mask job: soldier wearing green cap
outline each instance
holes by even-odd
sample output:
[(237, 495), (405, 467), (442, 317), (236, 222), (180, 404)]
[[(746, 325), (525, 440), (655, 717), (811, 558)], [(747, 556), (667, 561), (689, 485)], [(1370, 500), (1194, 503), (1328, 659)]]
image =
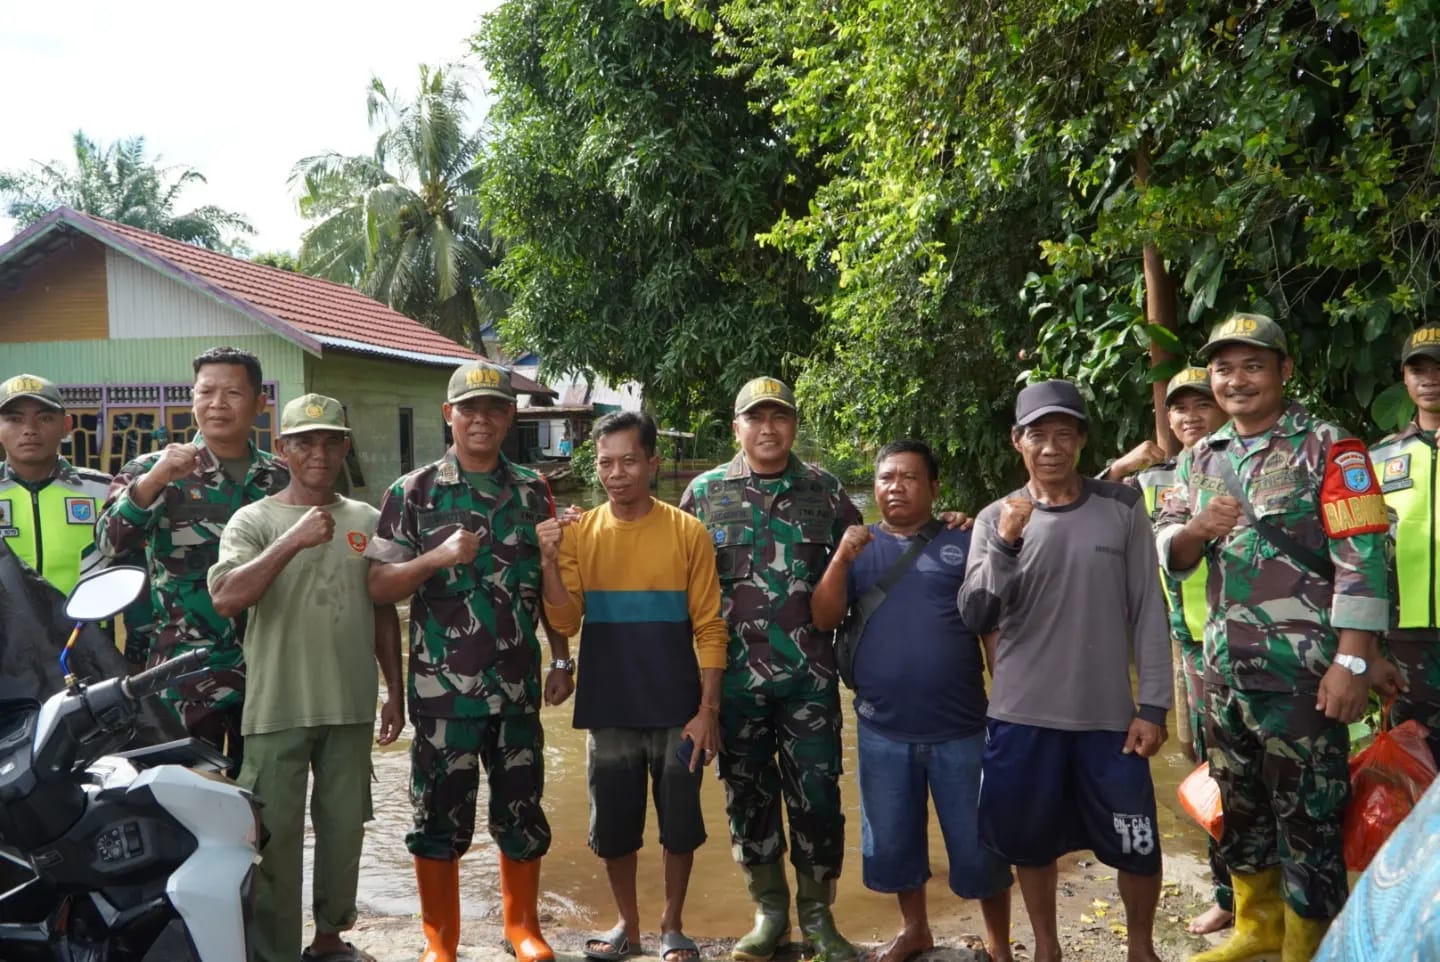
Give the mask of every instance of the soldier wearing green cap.
[(103, 556), (118, 561), (141, 549), (145, 552), (156, 624), (152, 663), (196, 649), (208, 649), (210, 674), (179, 688), (168, 689), (161, 697), (179, 714), (190, 733), (230, 755), (236, 774), (243, 760), (241, 717), (245, 686), (242, 640), (245, 619), (223, 617), (215, 611), (206, 583), (206, 574), (217, 558), (221, 531), (238, 509), (285, 488), (289, 475), (272, 454), (259, 450), (252, 439), (255, 421), (268, 403), (258, 358), (246, 351), (221, 346), (205, 351), (193, 359), (192, 412), (199, 432), (193, 443), (174, 443), (128, 462), (114, 479), (95, 527), (96, 544)]
[(370, 817), (369, 761), (377, 707), (377, 661), (388, 688), (377, 739), (382, 745), (394, 742), (405, 724), (398, 619), (394, 605), (370, 602), (366, 551), (380, 513), (370, 505), (338, 495), (335, 488), (351, 444), (343, 406), (331, 397), (308, 393), (288, 403), (281, 412), (278, 454), (289, 470), (289, 483), (282, 491), (239, 509), (223, 529), (217, 561), (207, 575), (215, 610), (221, 617), (249, 616), (244, 639), (248, 684), (242, 719), (246, 750), (239, 781), (265, 804), (261, 815), (270, 838), (255, 876), (252, 962), (292, 962), (302, 954), (302, 866), (306, 788), (313, 771), (311, 815), (314, 833), (313, 907), (316, 932), (303, 958), (354, 958), (353, 950), (340, 935), (355, 924), (359, 865), (365, 823)]
[(802, 462), (792, 452), (798, 423), (792, 389), (778, 379), (762, 376), (743, 385), (736, 398), (733, 428), (741, 449), (733, 461), (694, 478), (680, 504), (706, 524), (716, 548), (724, 615), (731, 633), (721, 709), (720, 775), (725, 782), (732, 843), (757, 909), (754, 929), (737, 942), (732, 954), (738, 960), (769, 960), (790, 930), (789, 890), (782, 860), (786, 848), (781, 819), (781, 798), (789, 814), (791, 859), (797, 875), (796, 908), (802, 932), (830, 962), (853, 960), (857, 952), (836, 928), (830, 909), (842, 862), (844, 821), (839, 794), (841, 717), (832, 643), (811, 621), (810, 598), (844, 531), (862, 518), (834, 475)]
[[(510, 371), (480, 360), (459, 366), (451, 378), (442, 412), (453, 433), (453, 445), (440, 460), (396, 480), (383, 499), (377, 531), (365, 553), (371, 561), (370, 594), (377, 603), (411, 602), (408, 695), (415, 730), (411, 753), (414, 828), (405, 839), (414, 860), (428, 962), (455, 962), (460, 920), (458, 859), (469, 849), (474, 829), (479, 771), (488, 773), (490, 830), (499, 851), (506, 937), (522, 962), (554, 958), (540, 933), (537, 904), (541, 858), (550, 847), (551, 833), (541, 805), (544, 742), (540, 719), (541, 561), (535, 525), (554, 514), (553, 499), (543, 477), (504, 458), (500, 447), (516, 415)], [(544, 689), (547, 702), (560, 703), (573, 689), (567, 637), (547, 631), (554, 663)]]
[(1162, 501), (1156, 544), (1167, 575), (1184, 580), (1206, 559), (1208, 612), (1203, 638), (1206, 744), (1212, 774), (1220, 787), (1225, 817), (1220, 847), (1235, 892), (1235, 933), (1224, 944), (1193, 957), (1198, 962), (1234, 962), (1277, 951), (1293, 959), (1310, 959), (1348, 890), (1340, 826), (1349, 791), (1349, 724), (1363, 712), (1371, 685), (1390, 687), (1394, 671), (1378, 657), (1376, 634), (1389, 626), (1386, 509), (1364, 445), (1284, 396), (1293, 367), (1283, 329), (1267, 316), (1242, 312), (1218, 324), (1201, 350), (1217, 402), (1232, 420), (1199, 441), (1177, 467), (1174, 493)]
[(1398, 593), (1395, 621), (1386, 635), (1389, 654), (1402, 673), (1405, 688), (1395, 700), (1390, 720), (1396, 724), (1415, 718), (1429, 729), (1432, 752), (1440, 759), (1440, 594), (1436, 560), (1437, 476), (1436, 430), (1440, 428), (1440, 325), (1419, 328), (1406, 339), (1401, 356), (1404, 386), (1417, 409), (1414, 418), (1404, 429), (1388, 436), (1371, 448), (1371, 459), (1392, 518), (1395, 559), (1395, 583)]
[[(1152, 520), (1158, 517), (1164, 500), (1175, 491), (1178, 464), (1199, 441), (1224, 425), (1228, 417), (1215, 401), (1208, 370), (1202, 367), (1186, 367), (1169, 380), (1164, 398), (1169, 426), (1183, 447), (1180, 456), (1166, 459), (1126, 476), (1113, 473), (1120, 462), (1112, 467), (1108, 480), (1120, 480), (1141, 490)], [(1171, 634), (1178, 653), (1176, 664), (1180, 675), (1176, 697), (1183, 693), (1188, 708), (1190, 749), (1196, 759), (1205, 759), (1203, 660), (1203, 631), (1208, 612), (1206, 595), (1207, 567), (1203, 557), (1193, 575), (1181, 581), (1161, 571), (1161, 580), (1167, 601)], [(1225, 928), (1233, 920), (1233, 897), (1226, 868), (1216, 840), (1209, 839), (1209, 857), (1215, 902), (1187, 926), (1193, 934), (1205, 934)]]
[(60, 455), (60, 446), (73, 427), (58, 386), (48, 380), (31, 374), (18, 374), (0, 383), (0, 444), (6, 460), (0, 461), (0, 537), (16, 555), (55, 587), (68, 594), (82, 574), (101, 560), (94, 550), (94, 522), (109, 486), (110, 476), (74, 466)]

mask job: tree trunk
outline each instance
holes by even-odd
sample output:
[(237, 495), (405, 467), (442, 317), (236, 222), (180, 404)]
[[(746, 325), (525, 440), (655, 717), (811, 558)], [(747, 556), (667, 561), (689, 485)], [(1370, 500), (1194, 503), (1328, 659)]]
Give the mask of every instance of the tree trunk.
[[(1147, 322), (1178, 334), (1176, 303), (1176, 288), (1174, 279), (1166, 267), (1163, 256), (1155, 245), (1146, 243), (1143, 248), (1143, 270), (1145, 286), (1145, 313)], [(1154, 422), (1156, 440), (1171, 456), (1179, 452), (1180, 444), (1169, 427), (1165, 403), (1166, 381), (1156, 381), (1153, 385)], [(1135, 183), (1142, 192), (1149, 181), (1151, 171), (1147, 146), (1143, 142), (1137, 150)], [(1152, 369), (1175, 356), (1151, 338), (1150, 357)]]

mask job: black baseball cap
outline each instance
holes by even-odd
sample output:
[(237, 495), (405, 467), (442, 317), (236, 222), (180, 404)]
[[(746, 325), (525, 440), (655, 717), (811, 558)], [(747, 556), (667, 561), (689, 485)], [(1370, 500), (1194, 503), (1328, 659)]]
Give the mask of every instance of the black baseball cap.
[(1088, 423), (1084, 402), (1078, 390), (1072, 382), (1061, 380), (1051, 380), (1029, 385), (1020, 391), (1016, 404), (1016, 425), (1023, 427), (1049, 414), (1066, 414)]

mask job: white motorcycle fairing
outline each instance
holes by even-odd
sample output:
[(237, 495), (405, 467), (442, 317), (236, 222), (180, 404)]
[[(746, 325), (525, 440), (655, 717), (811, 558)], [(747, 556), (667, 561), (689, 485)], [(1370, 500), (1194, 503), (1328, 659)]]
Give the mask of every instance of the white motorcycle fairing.
[(148, 788), (158, 803), (195, 838), (199, 846), (168, 879), (166, 895), (184, 923), (202, 962), (234, 962), (235, 946), (247, 946), (242, 894), (253, 866), (258, 862), (258, 822), (248, 793), (226, 779), (167, 764), (143, 771), (132, 784), (129, 791)]

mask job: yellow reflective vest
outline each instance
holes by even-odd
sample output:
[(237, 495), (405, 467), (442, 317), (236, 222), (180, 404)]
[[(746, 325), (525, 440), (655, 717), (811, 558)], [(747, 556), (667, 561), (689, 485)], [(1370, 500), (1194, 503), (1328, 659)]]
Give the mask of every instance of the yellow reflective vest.
[[(1177, 581), (1161, 572), (1160, 576), (1169, 612), (1172, 637), (1186, 645), (1202, 645), (1208, 610), (1207, 588), (1208, 565), (1203, 557), (1196, 570), (1183, 581)], [(1152, 522), (1158, 517), (1165, 497), (1175, 490), (1176, 459), (1172, 459), (1140, 472), (1133, 477), (1143, 493), (1147, 511)]]
[(94, 549), (94, 524), (107, 495), (110, 480), (107, 475), (74, 467), (61, 458), (50, 482), (36, 491), (28, 487), (15, 476), (6, 462), (0, 462), (0, 536), (11, 550), (55, 587), (68, 594), (83, 573), (103, 561)]
[(1371, 448), (1372, 463), (1391, 517), (1391, 531), (1394, 543), (1394, 574), (1398, 597), (1398, 612), (1395, 627), (1401, 629), (1424, 629), (1437, 627), (1437, 599), (1436, 554), (1437, 542), (1436, 509), (1437, 457), (1434, 437), (1429, 437), (1413, 422), (1402, 431), (1387, 437)]

